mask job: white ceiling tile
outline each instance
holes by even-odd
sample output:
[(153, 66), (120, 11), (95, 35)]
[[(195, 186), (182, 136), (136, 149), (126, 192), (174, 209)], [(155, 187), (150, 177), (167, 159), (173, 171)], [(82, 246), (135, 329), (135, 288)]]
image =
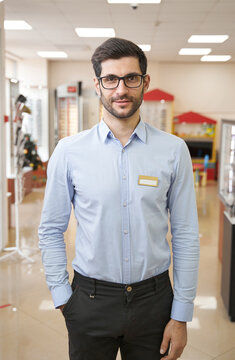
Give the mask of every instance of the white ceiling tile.
[(157, 4), (147, 4), (145, 5), (141, 4), (140, 3), (135, 11), (132, 6), (129, 4), (115, 4), (108, 6), (110, 13), (114, 14), (123, 15), (124, 13), (127, 14), (127, 13), (131, 16), (141, 15), (146, 14), (156, 14), (160, 12), (161, 10), (161, 5)]
[(213, 12), (216, 12), (222, 14), (231, 13), (235, 14), (235, 1), (233, 0), (232, 0), (226, 3), (224, 1), (216, 4), (213, 10)]
[(161, 13), (158, 19), (159, 21), (165, 23), (163, 22), (181, 23), (183, 27), (183, 25), (189, 23), (200, 23), (204, 20), (205, 16), (205, 14), (203, 13), (179, 13), (175, 14), (173, 13), (169, 13), (163, 12), (165, 13)]
[(67, 2), (63, 2), (56, 4), (57, 8), (65, 14), (74, 13), (86, 14), (86, 16), (89, 16), (89, 13), (93, 13), (95, 12), (100, 13), (104, 11), (104, 12), (108, 12), (109, 11), (108, 4), (107, 4), (103, 1), (99, 1), (99, 3), (93, 3), (89, 1), (85, 1), (69, 2), (65, 1)]
[[(6, 0), (5, 5), (6, 19), (21, 19), (27, 21), (33, 27), (32, 31), (14, 32), (6, 31), (6, 49), (23, 57), (31, 57), (36, 56), (36, 52), (44, 47), (49, 50), (59, 49), (67, 51), (71, 59), (88, 60), (95, 48), (103, 42), (106, 38), (86, 39), (79, 38), (74, 31), (74, 27), (114, 27), (117, 36), (127, 38), (137, 43), (151, 43), (152, 51), (148, 54), (148, 58), (163, 61), (182, 61), (182, 57), (178, 55), (178, 50), (182, 47), (186, 47), (189, 36), (195, 34), (212, 33), (210, 34), (226, 33), (230, 34), (230, 39), (223, 46), (213, 45), (212, 50), (217, 52), (224, 51), (235, 53), (235, 0), (164, 0), (158, 5), (139, 5), (137, 10), (132, 10), (130, 5), (111, 5), (105, 0)], [(184, 57), (184, 61), (192, 61), (191, 57)]]
[(175, 1), (170, 3), (166, 3), (165, 0), (162, 4), (162, 11), (164, 12), (177, 14), (180, 13), (193, 13), (197, 12), (201, 13), (204, 12), (204, 13), (209, 11), (213, 9), (213, 5), (215, 4), (205, 0), (206, 1), (192, 1), (194, 2), (186, 1)]
[[(218, 0), (163, 0), (165, 4), (166, 3), (174, 3), (181, 4), (186, 3), (184, 4), (190, 3), (192, 3), (190, 4), (197, 2), (195, 3), (200, 3), (202, 4), (206, 2), (211, 4), (215, 4)], [(226, 0), (229, 1), (234, 1), (232, 0)], [(221, 0), (223, 1), (225, 0)]]
[(41, 15), (49, 13), (51, 14), (56, 13), (60, 12), (59, 11), (56, 5), (50, 2), (46, 2), (36, 1), (28, 2), (27, 4), (19, 0), (20, 1), (15, 1), (15, 5), (11, 7), (8, 3), (8, 8), (10, 8), (10, 11), (6, 13), (7, 17), (11, 14), (8, 13), (16, 13), (27, 14), (32, 13), (38, 14), (40, 13)]

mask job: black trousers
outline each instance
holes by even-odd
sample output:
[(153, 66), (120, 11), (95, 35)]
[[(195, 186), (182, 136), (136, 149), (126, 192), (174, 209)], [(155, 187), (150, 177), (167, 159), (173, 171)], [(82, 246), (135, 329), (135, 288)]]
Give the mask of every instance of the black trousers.
[(164, 356), (160, 354), (160, 347), (162, 340), (164, 329), (170, 318), (171, 307), (173, 298), (173, 293), (168, 273), (168, 271), (162, 274), (140, 282), (128, 285), (108, 282), (85, 277), (75, 272), (72, 285), (73, 293), (63, 310), (69, 337), (69, 352), (70, 360), (115, 360), (119, 347), (123, 360), (159, 360)]

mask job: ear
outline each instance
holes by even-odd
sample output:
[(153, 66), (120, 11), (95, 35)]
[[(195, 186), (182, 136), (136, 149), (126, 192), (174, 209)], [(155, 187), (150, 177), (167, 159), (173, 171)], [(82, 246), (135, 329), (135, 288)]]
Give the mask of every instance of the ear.
[(143, 81), (144, 85), (144, 93), (146, 93), (149, 87), (150, 81), (150, 76), (147, 74), (144, 78), (144, 83)]
[(94, 78), (93, 78), (95, 89), (98, 96), (100, 96), (100, 86), (99, 81), (96, 77)]

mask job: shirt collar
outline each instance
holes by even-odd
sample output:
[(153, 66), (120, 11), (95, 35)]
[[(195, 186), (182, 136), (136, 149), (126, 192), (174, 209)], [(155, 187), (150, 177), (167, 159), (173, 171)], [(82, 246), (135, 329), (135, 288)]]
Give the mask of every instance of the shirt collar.
[[(141, 120), (140, 120), (131, 137), (133, 138), (134, 134), (144, 143), (146, 143), (146, 130), (144, 122)], [(105, 142), (108, 136), (113, 134), (109, 128), (102, 118), (99, 124), (99, 131), (102, 142)]]
[(144, 122), (141, 119), (138, 124), (133, 133), (134, 134), (136, 134), (139, 139), (144, 143), (146, 143), (146, 130)]
[(108, 137), (109, 134), (111, 134), (111, 131), (107, 125), (104, 121), (103, 119), (102, 119), (99, 124), (99, 131), (102, 142), (105, 142), (107, 137)]

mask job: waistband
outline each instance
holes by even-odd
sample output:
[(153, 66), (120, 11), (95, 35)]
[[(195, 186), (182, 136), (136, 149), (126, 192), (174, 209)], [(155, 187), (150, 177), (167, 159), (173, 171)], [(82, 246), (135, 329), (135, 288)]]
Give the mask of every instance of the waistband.
[(169, 274), (168, 270), (160, 274), (144, 280), (138, 282), (125, 284), (121, 283), (111, 282), (94, 278), (87, 277), (79, 273), (75, 270), (74, 271), (74, 278), (75, 282), (77, 282), (81, 285), (88, 285), (88, 284), (92, 285), (95, 283), (96, 286), (100, 286), (110, 288), (122, 289), (124, 290), (129, 286), (133, 287), (131, 288), (133, 289), (137, 289), (153, 284), (155, 284), (160, 281), (169, 278)]

